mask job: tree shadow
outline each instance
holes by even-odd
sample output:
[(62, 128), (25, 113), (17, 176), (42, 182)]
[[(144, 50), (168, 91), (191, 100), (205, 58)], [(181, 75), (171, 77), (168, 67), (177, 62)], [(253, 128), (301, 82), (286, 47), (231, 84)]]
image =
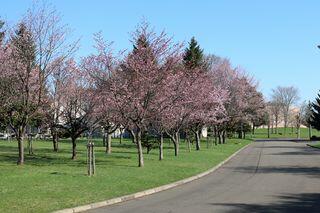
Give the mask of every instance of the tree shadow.
[(258, 139), (254, 139), (254, 142), (259, 142), (257, 143), (262, 142), (294, 142), (298, 143), (299, 141), (299, 143), (306, 142), (310, 142), (310, 140), (309, 139), (305, 139), (289, 138), (272, 138), (262, 139), (256, 138)]
[(290, 151), (286, 152), (280, 152), (269, 154), (266, 155), (278, 155), (282, 156), (291, 155), (297, 156), (298, 155), (320, 155), (320, 152), (316, 152), (312, 151), (308, 152), (294, 151)]
[(271, 145), (273, 146), (267, 145), (269, 146), (255, 146), (252, 148), (258, 148), (256, 149), (260, 148), (258, 149), (262, 148), (267, 149), (273, 149), (271, 148), (276, 149), (307, 149), (307, 147), (303, 147), (297, 146), (298, 147), (283, 145), (284, 146), (278, 145)]
[(266, 166), (259, 166), (258, 168), (255, 166), (248, 166), (244, 167), (228, 167), (228, 168), (233, 170), (236, 172), (246, 173), (250, 173), (251, 174), (254, 170), (256, 173), (267, 174), (272, 174), (276, 173), (281, 174), (285, 174), (302, 175), (315, 178), (320, 178), (320, 167), (300, 167), (294, 166), (296, 167), (289, 166), (291, 167), (285, 166), (274, 167)]
[(304, 193), (300, 194), (288, 194), (277, 196), (276, 197), (279, 201), (273, 203), (263, 204), (257, 204), (235, 203), (211, 203), (211, 205), (218, 206), (222, 206), (228, 208), (224, 212), (234, 213), (243, 212), (251, 212), (274, 213), (278, 212), (285, 213), (319, 212), (320, 206), (320, 193)]

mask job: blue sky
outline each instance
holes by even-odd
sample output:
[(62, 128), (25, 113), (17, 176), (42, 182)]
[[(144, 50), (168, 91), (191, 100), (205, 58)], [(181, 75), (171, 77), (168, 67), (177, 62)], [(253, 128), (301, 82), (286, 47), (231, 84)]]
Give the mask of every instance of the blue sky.
[[(316, 48), (320, 41), (320, 1), (270, 0), (261, 1), (247, 0), (238, 1), (234, 0), (207, 1), (167, 0), (158, 1), (126, 0), (111, 1), (95, 0), (86, 1), (74, 0), (56, 0), (51, 2), (61, 14), (64, 22), (72, 28), (75, 37), (81, 37), (81, 46), (78, 56), (84, 56), (93, 51), (93, 43), (92, 34), (101, 30), (107, 40), (115, 42), (114, 46), (115, 50), (130, 48), (129, 34), (143, 18), (158, 30), (164, 30), (177, 41), (188, 41), (194, 35), (206, 53), (210, 53), (229, 58), (235, 66), (239, 65), (258, 80), (260, 89), (268, 99), (272, 88), (279, 86), (295, 86), (299, 88), (301, 100), (313, 100), (320, 88), (320, 49)], [(16, 23), (27, 8), (32, 5), (32, 1), (24, 0), (11, 0), (1, 2), (0, 17), (12, 24)]]

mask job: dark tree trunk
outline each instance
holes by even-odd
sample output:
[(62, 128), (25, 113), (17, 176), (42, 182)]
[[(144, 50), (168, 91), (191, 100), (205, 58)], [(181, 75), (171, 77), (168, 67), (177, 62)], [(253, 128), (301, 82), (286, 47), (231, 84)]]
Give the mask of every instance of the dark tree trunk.
[(218, 143), (221, 144), (222, 144), (222, 134), (220, 130), (218, 133)]
[(175, 155), (176, 156), (178, 156), (179, 152), (179, 135), (178, 137), (179, 132), (176, 132), (173, 137), (173, 140), (172, 141), (174, 145)]
[(174, 146), (175, 156), (178, 156), (179, 152), (179, 143), (177, 141), (173, 141)]
[(106, 147), (106, 134), (104, 130), (103, 133), (103, 146)]
[(167, 134), (170, 138), (171, 140), (169, 141), (172, 141), (174, 146), (175, 156), (178, 156), (179, 152), (179, 132), (176, 132), (172, 134), (169, 134), (167, 131)]
[(199, 132), (201, 132), (197, 130), (195, 131), (196, 145), (196, 150), (200, 150), (200, 136)]
[(72, 138), (74, 137), (70, 138), (72, 139), (72, 160), (75, 160), (77, 156), (76, 145), (76, 138)]
[(253, 136), (255, 133), (255, 125), (253, 123), (252, 132)]
[(122, 144), (123, 135), (122, 131), (124, 130), (120, 129), (120, 138), (119, 143)]
[(270, 123), (268, 123), (268, 130), (267, 128), (268, 134), (268, 138), (270, 138)]
[(243, 138), (242, 131), (239, 131), (238, 134), (238, 138), (241, 139)]
[(222, 133), (222, 143), (225, 144), (226, 142), (226, 132), (224, 130)]
[(215, 126), (214, 131), (214, 142), (216, 146), (217, 144), (217, 129)]
[(159, 152), (159, 160), (163, 160), (163, 133), (161, 133), (160, 136)]

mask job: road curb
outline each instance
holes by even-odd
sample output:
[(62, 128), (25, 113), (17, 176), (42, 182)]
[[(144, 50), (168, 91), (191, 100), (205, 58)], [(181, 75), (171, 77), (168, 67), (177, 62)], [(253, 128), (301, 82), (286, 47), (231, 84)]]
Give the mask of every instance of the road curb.
[(320, 148), (310, 144), (305, 144), (308, 146), (315, 149), (320, 149)]
[(187, 178), (171, 183), (161, 186), (153, 188), (132, 194), (119, 197), (99, 202), (89, 204), (81, 206), (54, 211), (53, 213), (70, 213), (83, 212), (89, 210), (98, 208), (115, 204), (131, 200), (166, 190), (185, 184), (203, 177), (213, 172), (222, 166), (230, 160), (240, 152), (249, 146), (252, 143), (249, 143), (234, 153), (226, 159), (214, 167), (206, 171), (188, 178)]

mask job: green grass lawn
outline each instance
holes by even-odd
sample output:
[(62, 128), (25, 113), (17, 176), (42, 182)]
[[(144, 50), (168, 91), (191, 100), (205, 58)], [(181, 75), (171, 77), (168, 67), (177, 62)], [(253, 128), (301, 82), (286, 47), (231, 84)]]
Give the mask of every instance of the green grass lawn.
[(320, 149), (320, 142), (318, 142), (314, 144), (309, 144), (311, 147), (318, 148)]
[(93, 178), (86, 175), (86, 141), (82, 140), (78, 142), (78, 159), (74, 161), (71, 160), (71, 142), (67, 140), (60, 142), (60, 151), (57, 153), (52, 152), (52, 145), (51, 141), (34, 141), (34, 155), (30, 156), (26, 154), (25, 165), (21, 166), (16, 166), (17, 154), (17, 142), (0, 141), (0, 212), (49, 212), (55, 210), (91, 203), (136, 192), (176, 181), (196, 174), (204, 171), (216, 165), (236, 151), (250, 142), (250, 140), (229, 139), (226, 145), (213, 146), (208, 149), (203, 141), (201, 151), (196, 151), (193, 149), (189, 154), (182, 139), (180, 150), (180, 156), (175, 157), (172, 144), (166, 143), (164, 149), (164, 160), (159, 162), (157, 149), (153, 150), (148, 154), (144, 154), (145, 162), (145, 168), (137, 168), (137, 158), (136, 149), (131, 141), (125, 141), (121, 146), (117, 139), (113, 139), (113, 153), (110, 155), (105, 154), (101, 140), (96, 140), (96, 174)]
[[(297, 133), (296, 128), (287, 128), (286, 135), (284, 132), (284, 128), (278, 128), (278, 134), (273, 133), (275, 134), (270, 134), (270, 138), (297, 138)], [(255, 134), (253, 135), (249, 133), (246, 135), (250, 138), (252, 135), (252, 138), (266, 138), (268, 137), (267, 130), (268, 132), (267, 128), (259, 128), (255, 130)], [(300, 131), (300, 138), (307, 139), (309, 139), (309, 132), (308, 128), (301, 128)], [(313, 129), (311, 135), (320, 136), (320, 131)], [(271, 129), (270, 132), (271, 133)]]

